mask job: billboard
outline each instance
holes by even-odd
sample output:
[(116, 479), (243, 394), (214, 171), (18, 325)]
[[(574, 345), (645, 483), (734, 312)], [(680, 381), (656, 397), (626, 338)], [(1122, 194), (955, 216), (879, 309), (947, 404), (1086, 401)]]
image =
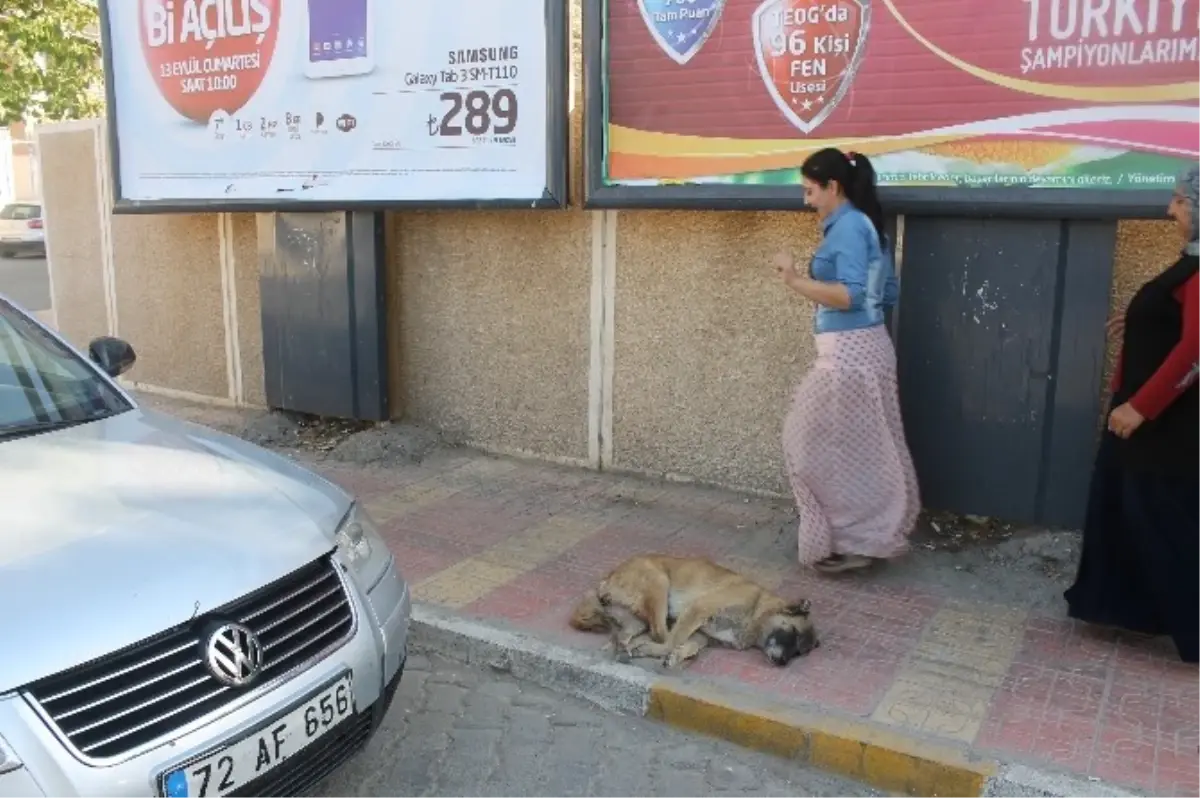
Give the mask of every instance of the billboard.
[(559, 0), (407, 0), (109, 0), (101, 5), (115, 211), (323, 209), (394, 206), (470, 206), (557, 207), (566, 202), (568, 64), (564, 8)]
[(801, 204), (799, 167), (809, 153), (828, 145), (869, 155), (876, 167), (885, 198), (900, 207), (1027, 212), (1032, 205), (1068, 214), (1161, 214), (1177, 172), (1198, 157), (1200, 86), (1198, 79), (1198, 10), (1195, 0), (584, 0), (588, 109), (588, 203), (593, 207), (794, 207)]

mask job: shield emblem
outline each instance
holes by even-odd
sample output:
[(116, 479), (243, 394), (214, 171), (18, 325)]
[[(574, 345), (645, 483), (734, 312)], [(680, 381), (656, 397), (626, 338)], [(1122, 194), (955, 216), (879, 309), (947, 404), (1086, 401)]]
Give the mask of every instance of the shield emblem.
[(652, 36), (661, 49), (678, 64), (684, 65), (699, 51), (716, 26), (725, 5), (725, 0), (637, 0), (640, 12)]
[(765, 0), (752, 15), (752, 34), (760, 74), (775, 104), (794, 126), (807, 135), (811, 133), (833, 112), (849, 90), (865, 52), (865, 45), (870, 26), (870, 0)]

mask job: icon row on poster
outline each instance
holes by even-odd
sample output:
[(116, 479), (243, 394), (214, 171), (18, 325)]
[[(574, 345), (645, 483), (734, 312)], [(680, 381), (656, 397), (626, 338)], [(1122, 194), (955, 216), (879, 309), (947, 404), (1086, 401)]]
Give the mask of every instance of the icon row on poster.
[(366, 44), (365, 38), (360, 37), (356, 40), (351, 38), (311, 42), (312, 54), (315, 56), (327, 53), (354, 52), (365, 52)]
[(332, 118), (319, 111), (306, 119), (304, 115), (287, 112), (282, 120), (265, 117), (249, 118), (237, 118), (219, 114), (213, 116), (209, 126), (214, 138), (221, 140), (231, 138), (248, 138), (252, 136), (264, 138), (283, 138), (298, 139), (305, 133), (312, 135), (324, 135), (332, 131), (347, 133), (354, 131), (358, 126), (358, 119), (353, 115), (345, 112)]

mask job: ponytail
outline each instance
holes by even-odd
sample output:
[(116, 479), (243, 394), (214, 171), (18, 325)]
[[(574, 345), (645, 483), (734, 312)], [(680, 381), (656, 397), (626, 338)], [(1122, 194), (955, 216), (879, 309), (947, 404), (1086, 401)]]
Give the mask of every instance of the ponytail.
[(847, 199), (860, 211), (870, 219), (881, 241), (885, 239), (884, 218), (883, 210), (879, 200), (876, 187), (876, 173), (870, 161), (864, 154), (849, 153), (848, 158), (851, 169), (850, 183), (845, 188)]

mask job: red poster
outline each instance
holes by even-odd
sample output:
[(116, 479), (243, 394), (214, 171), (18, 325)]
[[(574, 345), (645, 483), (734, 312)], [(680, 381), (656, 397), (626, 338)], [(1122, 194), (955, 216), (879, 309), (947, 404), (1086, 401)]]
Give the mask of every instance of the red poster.
[(883, 182), (898, 185), (1015, 185), (1133, 190), (1168, 187), (1184, 162), (1195, 161), (1199, 150), (1198, 0), (712, 0), (607, 0), (608, 183), (631, 184), (694, 182), (786, 182), (809, 152), (828, 145), (872, 155)]

